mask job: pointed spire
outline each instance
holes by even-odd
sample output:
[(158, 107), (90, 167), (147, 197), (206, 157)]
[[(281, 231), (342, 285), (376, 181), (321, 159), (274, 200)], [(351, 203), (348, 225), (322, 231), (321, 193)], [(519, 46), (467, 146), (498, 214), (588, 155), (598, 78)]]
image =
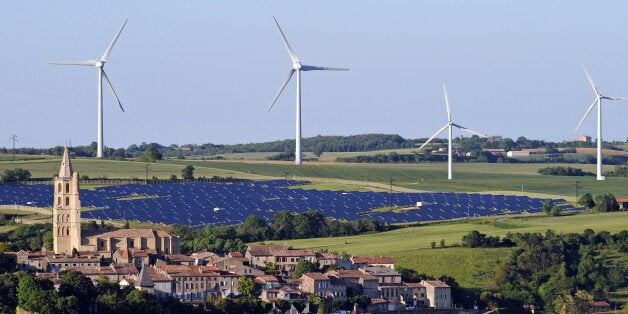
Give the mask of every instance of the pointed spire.
[(151, 278), (145, 265), (145, 264), (142, 263), (142, 267), (140, 272), (138, 276), (137, 284), (136, 285), (142, 288), (152, 288), (154, 287), (154, 283)]
[(71, 178), (73, 173), (71, 162), (70, 163), (69, 151), (67, 147), (65, 147), (64, 153), (59, 171), (58, 177), (61, 178)]

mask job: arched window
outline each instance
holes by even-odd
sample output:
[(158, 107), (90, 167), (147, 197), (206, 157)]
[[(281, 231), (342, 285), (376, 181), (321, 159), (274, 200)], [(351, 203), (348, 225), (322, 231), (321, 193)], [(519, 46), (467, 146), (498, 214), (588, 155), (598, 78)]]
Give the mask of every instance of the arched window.
[(65, 206), (69, 206), (70, 202), (70, 201), (69, 197), (66, 197), (65, 200)]
[(70, 187), (69, 183), (66, 183), (65, 187), (66, 187), (65, 193), (69, 193)]
[(61, 187), (61, 183), (58, 183), (57, 188), (57, 192), (60, 193), (62, 192)]
[(69, 235), (69, 228), (66, 228), (66, 235)]
[(61, 197), (58, 197), (57, 200), (57, 207), (60, 207), (61, 205)]
[(62, 230), (61, 229), (63, 228), (59, 227), (58, 226), (57, 235), (61, 235)]

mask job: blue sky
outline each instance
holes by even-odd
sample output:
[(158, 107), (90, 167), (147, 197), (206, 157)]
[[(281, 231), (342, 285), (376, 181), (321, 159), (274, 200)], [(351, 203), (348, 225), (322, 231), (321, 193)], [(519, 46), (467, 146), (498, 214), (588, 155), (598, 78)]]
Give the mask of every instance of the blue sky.
[[(399, 134), (407, 138), (429, 137), (447, 121), (441, 84), (446, 82), (455, 122), (486, 134), (560, 141), (573, 139), (579, 134), (595, 135), (595, 112), (591, 113), (577, 134), (573, 130), (595, 96), (579, 63), (582, 58), (603, 95), (628, 97), (628, 4), (619, 1), (211, 1), (3, 1), (0, 5), (0, 146), (11, 147), (10, 136), (18, 135), (20, 147), (48, 147), (72, 141), (73, 145), (85, 145), (96, 140), (97, 74), (96, 68), (46, 65), (46, 61), (99, 59), (125, 18), (129, 20), (105, 68), (127, 112), (120, 112), (108, 90), (104, 90), (104, 143), (110, 147), (125, 147), (143, 142), (156, 142), (166, 145), (195, 143), (236, 144), (294, 138), (295, 84), (293, 79), (269, 114), (266, 109), (292, 65), (271, 17), (276, 16), (291, 45), (304, 64), (351, 68), (348, 72), (315, 71), (302, 73), (303, 136), (379, 133)], [(603, 107), (604, 140), (626, 140), (628, 102), (606, 102)]]

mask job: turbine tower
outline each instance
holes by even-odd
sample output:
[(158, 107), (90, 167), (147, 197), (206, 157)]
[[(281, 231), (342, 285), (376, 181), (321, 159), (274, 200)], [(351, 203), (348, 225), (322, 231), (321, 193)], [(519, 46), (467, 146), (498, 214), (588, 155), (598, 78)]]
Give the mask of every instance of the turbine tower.
[(276, 94), (267, 110), (267, 114), (271, 109), (289, 81), (295, 72), (297, 73), (296, 84), (296, 133), (295, 156), (295, 165), (302, 165), (301, 138), (301, 71), (327, 70), (342, 71), (350, 70), (345, 68), (327, 67), (303, 65), (290, 46), (286, 38), (275, 17), (273, 18), (280, 33), (289, 55), (292, 62), (292, 66), (285, 80)]
[(419, 147), (419, 151), (423, 148), (429, 143), (437, 136), (441, 134), (445, 129), (448, 129), (448, 180), (453, 180), (453, 173), (452, 150), (452, 127), (455, 127), (463, 131), (483, 137), (488, 138), (488, 136), (472, 130), (458, 124), (452, 122), (449, 101), (445, 84), (443, 84), (446, 108), (447, 109), (448, 121), (446, 124), (427, 140), (424, 144)]
[(602, 113), (602, 99), (613, 100), (628, 100), (628, 98), (620, 97), (610, 97), (601, 95), (597, 89), (582, 60), (581, 59), (581, 63), (587, 77), (596, 96), (593, 102), (583, 116), (575, 130), (576, 133), (583, 122), (596, 104), (597, 106), (597, 172), (597, 180), (605, 180), (605, 178), (602, 174), (602, 121), (601, 117)]
[(98, 70), (98, 123), (97, 154), (97, 158), (103, 158), (103, 123), (102, 86), (103, 78), (123, 113), (124, 109), (107, 75), (104, 70), (104, 66), (108, 59), (111, 51), (127, 22), (127, 20), (125, 20), (99, 61), (94, 60), (80, 61), (52, 62), (47, 62), (48, 64), (59, 65), (67, 65), (90, 66), (96, 67)]

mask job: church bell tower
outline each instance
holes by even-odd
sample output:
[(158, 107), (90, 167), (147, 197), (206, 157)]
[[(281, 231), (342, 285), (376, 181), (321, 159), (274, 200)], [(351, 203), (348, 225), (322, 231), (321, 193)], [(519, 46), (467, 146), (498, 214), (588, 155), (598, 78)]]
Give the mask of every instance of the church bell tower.
[(71, 255), (74, 248), (80, 251), (81, 237), (81, 216), (80, 211), (81, 207), (80, 203), (78, 173), (73, 172), (68, 149), (66, 146), (64, 153), (58, 175), (54, 180), (53, 230), (53, 242), (54, 252), (58, 254), (64, 254)]

